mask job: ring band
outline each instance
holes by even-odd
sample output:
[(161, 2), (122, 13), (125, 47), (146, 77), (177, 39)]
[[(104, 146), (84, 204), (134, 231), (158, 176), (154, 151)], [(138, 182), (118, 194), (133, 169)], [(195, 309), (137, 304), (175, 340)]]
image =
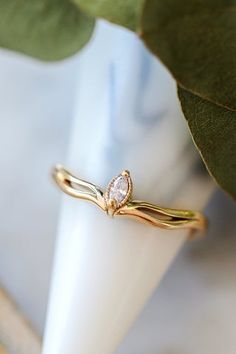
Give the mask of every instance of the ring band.
[(144, 201), (136, 200), (132, 200), (133, 184), (129, 171), (125, 170), (122, 173), (111, 180), (105, 192), (99, 187), (93, 184), (78, 178), (72, 174), (61, 165), (57, 165), (53, 172), (54, 179), (63, 192), (73, 197), (90, 201), (97, 205), (101, 209), (111, 216), (127, 216), (132, 217), (144, 223), (157, 227), (165, 229), (179, 229), (188, 228), (194, 231), (198, 230), (202, 231), (206, 228), (207, 222), (205, 217), (199, 212), (188, 210), (181, 210), (166, 208)]

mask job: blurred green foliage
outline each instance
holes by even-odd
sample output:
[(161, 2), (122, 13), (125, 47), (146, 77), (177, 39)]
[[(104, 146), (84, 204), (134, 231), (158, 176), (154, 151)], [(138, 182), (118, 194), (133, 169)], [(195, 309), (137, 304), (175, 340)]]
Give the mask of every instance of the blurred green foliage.
[(192, 135), (199, 151), (209, 171), (221, 187), (236, 198), (236, 0), (86, 0), (14, 0), (8, 1), (0, 0), (0, 46), (13, 50), (44, 60), (57, 60), (65, 58), (75, 53), (82, 48), (91, 36), (96, 18), (102, 18), (125, 27), (137, 33), (146, 45), (168, 68), (177, 82), (180, 101)]

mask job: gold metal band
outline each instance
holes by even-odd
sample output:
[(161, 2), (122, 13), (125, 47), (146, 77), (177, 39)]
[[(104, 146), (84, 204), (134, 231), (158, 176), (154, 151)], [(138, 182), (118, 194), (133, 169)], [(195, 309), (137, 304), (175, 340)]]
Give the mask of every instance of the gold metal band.
[(188, 210), (179, 210), (161, 207), (144, 201), (134, 200), (132, 198), (133, 184), (129, 172), (125, 170), (110, 182), (105, 192), (99, 187), (93, 184), (80, 179), (72, 174), (62, 166), (58, 164), (53, 171), (53, 176), (56, 182), (63, 192), (73, 197), (91, 201), (108, 214), (112, 216), (127, 216), (132, 217), (144, 223), (161, 228), (168, 229), (176, 229), (189, 228), (193, 230), (198, 230), (203, 231), (206, 227), (207, 222), (205, 217), (199, 212)]

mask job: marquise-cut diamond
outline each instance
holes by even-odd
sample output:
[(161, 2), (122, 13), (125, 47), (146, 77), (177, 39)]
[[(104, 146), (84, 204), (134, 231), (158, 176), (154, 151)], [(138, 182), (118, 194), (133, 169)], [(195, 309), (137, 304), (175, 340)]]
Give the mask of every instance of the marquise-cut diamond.
[(124, 200), (127, 195), (129, 189), (129, 185), (128, 178), (125, 176), (119, 175), (111, 184), (109, 192), (109, 196), (108, 196), (110, 200), (113, 199), (119, 204), (120, 203)]

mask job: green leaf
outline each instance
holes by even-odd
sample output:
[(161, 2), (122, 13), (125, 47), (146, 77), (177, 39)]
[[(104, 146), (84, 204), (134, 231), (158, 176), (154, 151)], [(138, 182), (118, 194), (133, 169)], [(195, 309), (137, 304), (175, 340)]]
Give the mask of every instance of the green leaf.
[(109, 21), (120, 25), (128, 28), (134, 31), (136, 30), (138, 24), (138, 20), (140, 16), (141, 6), (144, 0), (116, 0), (114, 3), (114, 0), (74, 0), (74, 3), (78, 4), (81, 9), (91, 16), (105, 19)]
[(202, 99), (179, 87), (178, 92), (184, 114), (187, 120), (192, 135), (198, 149), (209, 171), (221, 187), (224, 189), (236, 199), (236, 112), (228, 110)]
[(94, 20), (83, 14), (76, 5), (67, 0), (10, 0), (11, 1), (0, 0), (0, 46), (12, 50), (18, 51), (31, 56), (44, 60), (58, 60), (72, 55), (82, 48), (89, 39), (92, 33), (94, 24)]
[(168, 68), (181, 86), (191, 92), (205, 99), (232, 110), (236, 110), (236, 0), (117, 0), (114, 5), (114, 0), (74, 0), (85, 12), (94, 17), (101, 17), (109, 21), (119, 24), (139, 33), (142, 39), (154, 54), (159, 57)]
[(56, 0), (0, 0), (0, 46), (27, 54), (43, 60), (55, 60), (62, 59), (75, 53), (88, 41), (92, 33), (94, 25), (94, 17), (100, 17), (128, 28), (138, 33), (148, 47), (169, 69), (179, 84), (179, 97), (194, 140), (211, 174), (222, 187), (236, 198), (236, 64), (236, 0), (116, 0)]
[(143, 13), (141, 23), (141, 37), (153, 53), (157, 55), (169, 69), (180, 85), (189, 91), (203, 98), (230, 109), (236, 110), (236, 0), (147, 0), (144, 2)]

